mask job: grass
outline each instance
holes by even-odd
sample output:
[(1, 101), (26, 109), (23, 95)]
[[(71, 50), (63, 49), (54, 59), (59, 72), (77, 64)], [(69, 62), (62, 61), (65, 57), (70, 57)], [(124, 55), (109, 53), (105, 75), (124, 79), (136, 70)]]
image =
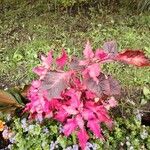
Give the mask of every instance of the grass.
[[(70, 15), (66, 13), (56, 12), (51, 12), (48, 4), (38, 1), (34, 2), (34, 5), (24, 1), (16, 3), (10, 0), (5, 1), (3, 4), (3, 13), (0, 14), (1, 21), (0, 22), (0, 60), (1, 58), (0, 67), (1, 68), (0, 75), (0, 87), (2, 84), (11, 85), (23, 85), (27, 84), (35, 77), (32, 72), (32, 68), (38, 64), (39, 64), (38, 53), (42, 52), (46, 52), (50, 50), (50, 49), (54, 49), (55, 55), (59, 55), (59, 53), (62, 47), (66, 48), (69, 55), (75, 54), (76, 55), (81, 56), (84, 44), (88, 38), (91, 42), (94, 48), (101, 47), (104, 41), (111, 40), (116, 40), (118, 44), (118, 50), (120, 51), (125, 48), (138, 49), (142, 49), (150, 57), (150, 36), (149, 32), (150, 26), (150, 15), (145, 13), (144, 14), (136, 15), (121, 9), (116, 13), (110, 13), (106, 10), (102, 10), (98, 13), (93, 9), (85, 15), (81, 12), (73, 15)], [(108, 72), (112, 73), (119, 79), (123, 86), (131, 87), (135, 87), (137, 86), (142, 88), (146, 85), (150, 83), (150, 68), (144, 68), (140, 69), (133, 67), (120, 64), (113, 64), (105, 67)]]

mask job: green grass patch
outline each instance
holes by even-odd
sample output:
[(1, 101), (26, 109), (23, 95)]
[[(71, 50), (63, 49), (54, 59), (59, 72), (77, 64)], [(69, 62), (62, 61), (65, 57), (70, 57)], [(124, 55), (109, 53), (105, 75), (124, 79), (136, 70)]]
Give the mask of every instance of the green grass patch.
[[(38, 64), (39, 64), (38, 55), (39, 52), (46, 52), (53, 48), (56, 55), (59, 55), (60, 50), (64, 47), (70, 55), (74, 54), (80, 56), (81, 56), (83, 49), (84, 44), (89, 38), (94, 48), (102, 47), (103, 42), (109, 40), (116, 40), (118, 44), (118, 50), (120, 51), (125, 48), (134, 49), (141, 49), (146, 52), (147, 55), (150, 56), (150, 36), (149, 32), (150, 24), (150, 16), (147, 14), (136, 15), (132, 14), (128, 15), (125, 10), (120, 9), (119, 13), (108, 14), (107, 11), (102, 11), (98, 13), (91, 10), (87, 15), (80, 13), (76, 14), (72, 16), (65, 13), (56, 12), (51, 12), (48, 4), (42, 3), (39, 1), (33, 4), (28, 3), (25, 1), (18, 3), (6, 1), (3, 5), (3, 14), (1, 14), (0, 30), (1, 32), (0, 37), (0, 56), (1, 60), (0, 65), (1, 69), (0, 73), (4, 83), (6, 79), (11, 82), (15, 84), (21, 84), (22, 82), (29, 83), (31, 79), (35, 77), (32, 72), (32, 68)], [(115, 75), (120, 80), (123, 85), (128, 86), (143, 86), (150, 83), (150, 68), (139, 69), (129, 66), (119, 64), (119, 65), (113, 64), (115, 65), (109, 65), (105, 68)]]

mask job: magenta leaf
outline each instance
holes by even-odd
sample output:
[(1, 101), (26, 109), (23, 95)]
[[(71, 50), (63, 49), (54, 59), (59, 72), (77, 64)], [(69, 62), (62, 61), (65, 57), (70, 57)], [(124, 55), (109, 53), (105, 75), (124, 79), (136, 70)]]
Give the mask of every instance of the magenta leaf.
[(53, 98), (61, 98), (61, 92), (67, 88), (68, 87), (68, 83), (71, 76), (71, 72), (63, 72), (49, 71), (46, 75), (42, 81), (42, 86), (41, 84), (40, 90), (43, 90), (41, 91), (46, 90), (48, 93), (48, 98), (49, 100)]
[(101, 49), (97, 49), (95, 53), (95, 58), (99, 59), (101, 61), (106, 60), (108, 58), (108, 54), (103, 50)]
[(143, 51), (137, 50), (135, 51), (131, 50), (127, 50), (123, 52), (122, 52), (117, 55), (116, 60), (129, 64), (131, 64), (139, 67), (150, 66), (150, 61), (145, 55)]
[(56, 59), (56, 63), (58, 67), (63, 68), (66, 63), (68, 59), (68, 57), (64, 49), (62, 51), (62, 56), (61, 57)]
[(59, 109), (54, 117), (57, 121), (64, 122), (65, 120), (68, 116), (67, 112), (63, 109), (60, 109), (60, 111)]
[(85, 150), (85, 148), (87, 141), (89, 138), (88, 134), (87, 133), (84, 129), (80, 130), (79, 130), (77, 134), (79, 140), (79, 144), (82, 150)]
[(117, 52), (117, 43), (115, 41), (111, 41), (109, 42), (105, 42), (103, 46), (103, 49), (108, 53), (110, 58), (114, 58), (112, 57), (116, 56)]
[(94, 52), (93, 54), (92, 48), (89, 41), (87, 41), (85, 48), (83, 52), (84, 56), (86, 59), (90, 59), (94, 57)]
[(68, 119), (66, 124), (64, 125), (63, 130), (64, 134), (67, 136), (68, 136), (76, 129), (77, 125), (76, 120), (74, 119)]
[(97, 138), (102, 138), (100, 126), (98, 119), (91, 119), (93, 120), (88, 120), (88, 121), (87, 125), (90, 129), (95, 135)]

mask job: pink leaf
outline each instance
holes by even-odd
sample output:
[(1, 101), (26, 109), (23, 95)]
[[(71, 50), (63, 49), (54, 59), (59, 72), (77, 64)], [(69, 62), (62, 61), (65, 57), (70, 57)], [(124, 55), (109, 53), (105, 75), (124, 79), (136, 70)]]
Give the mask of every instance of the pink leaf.
[(39, 66), (34, 68), (33, 67), (33, 72), (40, 76), (40, 79), (43, 79), (47, 72), (47, 69), (41, 66)]
[(98, 106), (96, 113), (98, 118), (100, 122), (105, 122), (106, 123), (110, 121), (111, 120), (105, 107), (104, 106), (100, 106), (99, 108)]
[(118, 104), (114, 97), (111, 97), (106, 104), (105, 101), (103, 104), (107, 110), (110, 110), (110, 108), (115, 107), (118, 105)]
[(73, 89), (70, 89), (64, 94), (70, 97), (71, 99), (70, 100), (71, 106), (76, 107), (74, 108), (79, 108), (77, 107), (81, 104), (80, 103), (81, 92), (77, 92)]
[(49, 71), (46, 75), (42, 81), (42, 86), (41, 84), (40, 90), (46, 90), (48, 93), (48, 99), (57, 98), (61, 98), (61, 94), (63, 90), (64, 90), (68, 87), (68, 83), (70, 79), (72, 72), (63, 72)]
[(84, 109), (82, 113), (82, 117), (86, 120), (89, 121), (87, 120), (91, 119), (95, 118), (95, 114), (90, 110), (88, 109)]
[(111, 97), (108, 101), (108, 102), (111, 108), (112, 107), (116, 107), (118, 104), (114, 97)]
[(88, 120), (88, 121), (87, 125), (90, 129), (95, 135), (97, 138), (102, 138), (100, 127), (99, 122), (97, 119), (91, 119), (93, 120)]
[(70, 106), (62, 106), (63, 109), (70, 115), (76, 115), (78, 112), (74, 107)]
[(66, 124), (65, 124), (63, 128), (63, 133), (64, 131), (65, 136), (68, 136), (76, 129), (77, 125), (77, 124), (75, 119), (68, 119)]
[(39, 88), (41, 85), (41, 81), (39, 80), (36, 80), (32, 81), (32, 86), (35, 88)]
[(82, 83), (79, 78), (76, 77), (72, 77), (72, 87), (80, 91), (86, 88)]
[(94, 52), (93, 54), (92, 48), (89, 41), (87, 41), (85, 48), (83, 52), (84, 56), (86, 59), (90, 59), (94, 57)]
[(48, 69), (50, 66), (52, 62), (52, 58), (53, 60), (52, 55), (52, 51), (50, 51), (47, 56), (48, 57), (42, 56), (44, 55), (41, 56), (42, 64), (44, 67)]
[(89, 138), (88, 134), (87, 133), (83, 128), (82, 130), (78, 131), (77, 135), (79, 140), (79, 144), (82, 150), (85, 150), (85, 148), (87, 141)]
[(93, 64), (89, 66), (88, 67), (87, 69), (90, 77), (93, 78), (93, 79), (98, 85), (98, 81), (97, 77), (99, 76), (100, 72), (100, 67), (98, 63), (94, 63), (96, 64)]
[(83, 129), (84, 127), (84, 121), (81, 115), (77, 115), (76, 117), (76, 121), (80, 129)]
[(134, 65), (139, 67), (150, 66), (150, 61), (145, 55), (143, 51), (138, 50), (134, 51), (130, 50), (125, 50), (127, 51), (122, 52), (117, 55), (116, 60), (121, 61), (125, 63)]
[(80, 60), (79, 63), (80, 66), (85, 66), (89, 64), (89, 60)]
[(56, 59), (56, 63), (58, 67), (63, 68), (66, 63), (68, 59), (68, 57), (64, 49), (62, 51), (62, 56), (61, 57)]

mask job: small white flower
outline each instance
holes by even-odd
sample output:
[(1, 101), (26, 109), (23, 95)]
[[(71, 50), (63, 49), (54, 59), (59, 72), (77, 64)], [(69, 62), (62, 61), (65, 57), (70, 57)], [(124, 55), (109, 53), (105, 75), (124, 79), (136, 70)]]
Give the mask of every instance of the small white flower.
[(130, 146), (131, 144), (128, 140), (126, 143), (127, 146)]

